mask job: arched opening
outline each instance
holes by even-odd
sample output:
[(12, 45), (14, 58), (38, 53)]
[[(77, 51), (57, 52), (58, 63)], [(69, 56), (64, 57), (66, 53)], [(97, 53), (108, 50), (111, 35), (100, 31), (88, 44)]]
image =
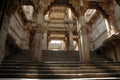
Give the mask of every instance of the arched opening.
[(119, 6), (120, 6), (120, 1), (119, 0), (115, 0)]
[(65, 44), (63, 40), (51, 40), (49, 43), (49, 50), (55, 50), (56, 51), (65, 50), (66, 48)]
[(103, 43), (105, 39), (104, 36), (109, 37), (109, 32), (110, 28), (109, 30), (109, 25), (105, 18), (104, 18), (103, 14), (102, 14), (96, 9), (88, 9), (85, 14), (86, 21), (89, 26), (88, 29), (89, 41), (90, 45), (89, 43), (90, 51), (90, 57), (91, 61), (105, 61), (103, 60), (107, 61), (107, 58), (105, 59), (104, 60), (102, 55), (106, 55), (104, 51), (100, 51), (98, 50), (103, 50), (102, 47)]

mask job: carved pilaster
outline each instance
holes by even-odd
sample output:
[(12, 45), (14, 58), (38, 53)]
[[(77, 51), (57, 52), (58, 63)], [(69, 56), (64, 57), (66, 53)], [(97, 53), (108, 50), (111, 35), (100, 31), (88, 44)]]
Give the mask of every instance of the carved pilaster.
[(77, 27), (79, 27), (78, 35), (79, 33), (78, 38), (79, 36), (78, 42), (79, 40), (79, 50), (80, 58), (80, 62), (84, 62), (82, 63), (87, 62), (91, 61), (90, 60), (90, 58), (89, 54), (90, 56), (89, 51), (89, 42), (88, 38), (87, 27), (84, 14), (85, 14), (85, 9), (80, 9), (79, 12), (79, 18), (78, 22), (80, 22), (78, 24), (82, 25)]
[(34, 50), (33, 57), (33, 61), (40, 62), (42, 61), (42, 33), (43, 33), (41, 29), (38, 27), (36, 28), (35, 29), (34, 43)]
[(73, 41), (73, 23), (69, 23), (68, 29), (69, 35), (69, 50), (74, 50)]
[(48, 46), (47, 42), (48, 40), (48, 23), (46, 23), (43, 28), (43, 32), (44, 30), (43, 35), (43, 42), (42, 40), (43, 44), (42, 42), (43, 50), (47, 50)]

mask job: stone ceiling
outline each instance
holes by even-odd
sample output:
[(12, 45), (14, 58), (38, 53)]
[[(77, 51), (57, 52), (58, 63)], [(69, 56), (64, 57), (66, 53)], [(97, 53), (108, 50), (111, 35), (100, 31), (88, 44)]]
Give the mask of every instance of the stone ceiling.
[[(79, 10), (81, 6), (84, 6), (84, 8), (88, 8), (86, 7), (93, 9), (94, 8), (98, 8), (99, 4), (97, 3), (105, 3), (111, 0), (23, 0), (23, 5), (33, 5), (34, 10), (36, 10), (40, 7), (37, 5), (41, 5), (42, 4), (44, 8), (45, 13), (49, 11), (51, 12), (51, 13), (50, 17), (54, 19), (54, 18), (57, 19), (64, 19), (65, 17), (65, 13), (66, 7), (72, 8), (71, 9), (72, 11), (77, 17), (79, 12), (78, 10)], [(62, 17), (57, 17), (57, 16), (61, 16)], [(83, 1), (83, 3), (81, 2), (79, 1)]]
[(49, 11), (50, 13), (50, 20), (54, 19), (53, 20), (55, 19), (58, 20), (65, 20), (65, 15), (66, 17), (65, 13), (66, 11), (66, 7), (62, 6), (54, 6), (52, 7), (51, 7)]
[[(87, 10), (85, 14), (86, 16), (86, 21), (88, 22), (94, 14), (95, 13), (95, 9), (99, 8), (99, 3), (105, 3), (109, 1), (111, 0), (109, 0), (24, 0), (24, 4), (28, 3), (27, 4), (27, 6), (29, 1), (30, 1), (30, 5), (31, 3), (31, 1), (33, 1), (32, 6), (33, 4), (34, 11), (37, 11), (39, 9), (44, 8), (45, 15), (46, 14), (48, 15), (45, 17), (48, 17), (50, 27), (49, 29), (51, 33), (55, 34), (59, 33), (57, 34), (66, 34), (63, 32), (67, 31), (66, 26), (67, 25), (65, 25), (69, 15), (68, 16), (69, 11), (68, 13), (69, 8), (71, 11), (71, 13), (73, 21), (77, 22), (76, 20), (79, 14), (79, 9), (83, 8), (84, 5), (84, 9), (86, 9)], [(32, 13), (32, 9), (28, 8), (24, 8), (24, 12), (25, 12), (27, 18), (30, 19), (31, 19), (30, 16), (31, 17), (30, 15), (34, 14)], [(76, 33), (77, 33), (77, 29), (75, 28)], [(83, 3), (81, 2), (79, 1), (83, 1)], [(40, 5), (42, 6), (39, 6)], [(29, 13), (29, 16), (28, 15)]]

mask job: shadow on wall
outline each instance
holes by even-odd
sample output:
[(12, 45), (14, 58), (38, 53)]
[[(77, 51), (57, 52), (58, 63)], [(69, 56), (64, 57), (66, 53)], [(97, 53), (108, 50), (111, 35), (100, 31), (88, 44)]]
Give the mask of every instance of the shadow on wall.
[(15, 42), (15, 41), (8, 33), (5, 46), (5, 58), (4, 59), (8, 58), (18, 52), (20, 49)]

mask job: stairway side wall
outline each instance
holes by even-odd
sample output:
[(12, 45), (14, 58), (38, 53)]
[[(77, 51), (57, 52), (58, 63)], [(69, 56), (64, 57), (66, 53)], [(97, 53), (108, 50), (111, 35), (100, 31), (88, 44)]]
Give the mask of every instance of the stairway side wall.
[(15, 41), (15, 42), (21, 49), (25, 49), (25, 45), (26, 37), (27, 37), (26, 33), (23, 28), (24, 27), (24, 23), (23, 25), (22, 21), (19, 16), (18, 13), (14, 13), (14, 15), (13, 13), (10, 19), (10, 25), (9, 23), (10, 27), (8, 31), (8, 33), (12, 36)]
[(115, 9), (115, 17), (118, 28), (120, 29), (120, 7), (116, 2)]
[[(108, 38), (107, 28), (105, 22), (104, 18), (101, 16), (99, 16), (101, 17), (97, 19), (95, 23), (91, 26), (91, 33), (89, 33), (91, 40), (90, 48), (92, 53), (93, 51), (95, 55), (96, 54), (100, 54), (103, 55), (100, 57), (103, 57), (107, 59), (108, 60), (114, 61), (118, 61), (120, 57), (119, 58), (120, 53), (119, 55), (120, 49), (119, 51), (120, 43), (118, 41), (114, 41), (111, 43), (104, 44), (103, 42)], [(115, 17), (117, 26), (120, 30), (120, 12), (119, 14), (120, 10), (120, 7), (116, 2), (115, 7), (115, 15), (114, 13)], [(95, 60), (95, 57), (94, 58)]]

